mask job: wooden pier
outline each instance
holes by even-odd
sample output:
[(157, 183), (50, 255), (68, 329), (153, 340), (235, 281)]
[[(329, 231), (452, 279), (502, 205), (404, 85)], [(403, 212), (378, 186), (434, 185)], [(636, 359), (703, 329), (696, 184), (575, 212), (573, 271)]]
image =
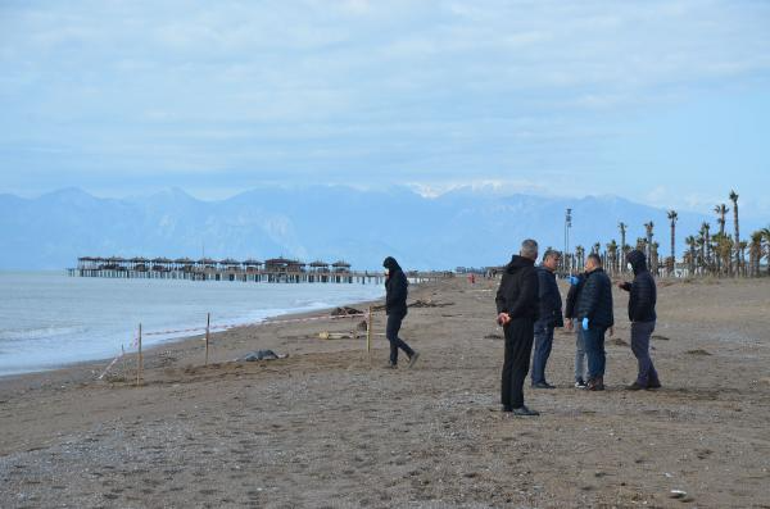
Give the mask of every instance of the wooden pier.
[[(232, 281), (262, 283), (324, 283), (347, 284), (371, 284), (382, 285), (386, 278), (383, 272), (351, 271), (351, 265), (341, 260), (330, 264), (318, 260), (309, 264), (295, 260), (276, 258), (262, 262), (255, 260), (238, 261), (233, 259), (217, 260), (205, 258), (199, 260), (158, 258), (150, 259), (139, 257), (129, 259), (118, 257), (105, 258), (85, 256), (78, 259), (78, 267), (66, 269), (69, 276), (132, 279), (161, 279), (203, 281)], [(411, 283), (419, 283), (448, 277), (452, 273), (442, 272), (411, 272), (406, 273)]]

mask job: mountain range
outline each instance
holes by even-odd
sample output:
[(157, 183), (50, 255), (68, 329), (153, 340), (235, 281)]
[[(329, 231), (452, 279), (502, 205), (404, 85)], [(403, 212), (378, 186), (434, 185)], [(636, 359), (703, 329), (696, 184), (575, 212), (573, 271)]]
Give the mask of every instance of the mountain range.
[[(364, 190), (341, 186), (265, 187), (244, 192), (220, 201), (201, 201), (176, 188), (145, 196), (119, 199), (99, 198), (77, 188), (63, 189), (30, 199), (8, 194), (0, 195), (0, 270), (48, 270), (76, 266), (77, 256), (203, 257), (244, 259), (282, 256), (311, 261), (319, 258), (328, 262), (344, 259), (358, 269), (378, 269), (383, 258), (392, 254), (410, 269), (453, 269), (458, 266), (478, 267), (505, 264), (524, 237), (536, 238), (543, 247), (563, 248), (565, 209), (572, 208), (571, 246), (619, 241), (618, 222), (628, 223), (627, 243), (634, 245), (637, 237), (644, 236), (644, 223), (653, 221), (662, 257), (670, 253), (670, 231), (665, 211), (612, 196), (569, 198), (518, 194), (505, 196), (464, 187), (435, 197), (426, 197), (404, 186), (378, 190)], [(713, 217), (689, 212), (679, 212), (677, 252), (682, 255), (685, 236), (696, 232), (703, 221), (715, 222)]]

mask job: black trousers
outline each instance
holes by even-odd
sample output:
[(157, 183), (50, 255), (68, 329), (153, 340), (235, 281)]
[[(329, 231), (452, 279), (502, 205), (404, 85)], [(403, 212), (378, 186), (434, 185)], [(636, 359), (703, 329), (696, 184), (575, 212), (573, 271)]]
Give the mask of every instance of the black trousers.
[(534, 320), (527, 318), (517, 318), (504, 327), (505, 339), (505, 357), (502, 373), (501, 402), (505, 408), (521, 408), (524, 404), (523, 385), (529, 370), (529, 366), (534, 337)]
[(410, 359), (414, 352), (406, 342), (401, 339), (398, 335), (405, 315), (399, 314), (389, 314), (387, 319), (386, 336), (390, 343), (390, 360), (391, 364), (397, 364), (398, 358), (398, 349), (402, 349)]

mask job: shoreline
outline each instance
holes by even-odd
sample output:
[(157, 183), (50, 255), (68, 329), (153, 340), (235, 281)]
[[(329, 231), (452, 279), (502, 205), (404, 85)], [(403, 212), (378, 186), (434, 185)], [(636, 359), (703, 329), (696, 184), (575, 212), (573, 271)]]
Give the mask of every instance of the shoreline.
[[(122, 355), (79, 361), (58, 366), (28, 372), (0, 375), (0, 397), (5, 389), (23, 389), (26, 385), (30, 389), (61, 384), (82, 384), (90, 382), (102, 382), (97, 378), (113, 360), (123, 358), (135, 359), (139, 352), (135, 348)], [(268, 316), (258, 322), (242, 324), (210, 333), (210, 345), (217, 345), (217, 340), (231, 334), (271, 325), (277, 321), (305, 319), (315, 317), (328, 317), (333, 310), (340, 307), (362, 308), (365, 313), (369, 305), (378, 306), (384, 298), (380, 299), (350, 302), (337, 306), (321, 308), (304, 311), (292, 311)], [(161, 340), (157, 343), (143, 347), (145, 370), (152, 363), (161, 351), (168, 352), (183, 353), (193, 359), (195, 350), (203, 350), (201, 343), (205, 337), (205, 333), (195, 333)], [(109, 379), (110, 371), (105, 375), (105, 379)], [(417, 290), (419, 284), (412, 287)], [(343, 322), (347, 320), (337, 320)]]
[[(132, 362), (120, 367), (109, 382), (80, 381), (76, 372), (58, 371), (58, 378), (36, 386), (0, 387), (0, 496), (9, 507), (300, 507), (665, 507), (763, 507), (770, 478), (770, 445), (766, 424), (770, 416), (769, 337), (770, 280), (659, 284), (657, 328), (651, 340), (652, 355), (664, 387), (658, 391), (625, 391), (636, 376), (636, 362), (629, 346), (630, 327), (625, 314), (628, 296), (614, 289), (616, 337), (607, 339), (607, 391), (597, 393), (574, 389), (575, 334), (557, 330), (547, 373), (554, 390), (533, 390), (525, 380), (525, 403), (542, 413), (537, 419), (509, 418), (498, 410), (504, 341), (495, 319), (494, 297), (498, 281), (481, 280), (475, 285), (457, 278), (412, 289), (410, 307), (401, 335), (422, 356), (414, 368), (385, 369), (388, 357), (384, 313), (374, 313), (374, 348), (369, 356), (363, 339), (321, 340), (318, 332), (350, 332), (356, 321), (290, 323), (238, 328), (218, 333), (212, 343), (212, 363), (203, 367), (203, 344), (195, 338), (147, 355), (144, 385), (135, 388)], [(236, 357), (261, 347), (291, 356), (273, 361), (233, 362)]]

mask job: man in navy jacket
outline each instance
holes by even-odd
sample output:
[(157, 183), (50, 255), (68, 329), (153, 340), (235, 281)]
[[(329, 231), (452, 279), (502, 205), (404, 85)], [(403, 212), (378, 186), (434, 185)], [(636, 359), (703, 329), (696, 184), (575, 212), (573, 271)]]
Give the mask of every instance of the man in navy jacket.
[(612, 288), (612, 283), (602, 267), (602, 261), (598, 254), (590, 254), (587, 259), (586, 264), (587, 278), (578, 298), (577, 309), (577, 317), (583, 330), (583, 334), (588, 362), (588, 379), (587, 390), (598, 391), (604, 390), (604, 378), (606, 362), (605, 341), (605, 333), (610, 328), (610, 335), (613, 335), (614, 318)]
[(555, 327), (563, 327), (562, 304), (561, 295), (556, 280), (555, 271), (558, 267), (560, 259), (560, 252), (553, 250), (547, 250), (543, 257), (542, 263), (537, 269), (539, 285), (539, 300), (540, 304), (539, 317), (535, 324), (534, 333), (535, 338), (534, 343), (533, 365), (531, 375), (531, 383), (533, 388), (544, 389), (550, 389), (555, 388), (546, 381), (545, 371), (548, 359), (551, 353)]

